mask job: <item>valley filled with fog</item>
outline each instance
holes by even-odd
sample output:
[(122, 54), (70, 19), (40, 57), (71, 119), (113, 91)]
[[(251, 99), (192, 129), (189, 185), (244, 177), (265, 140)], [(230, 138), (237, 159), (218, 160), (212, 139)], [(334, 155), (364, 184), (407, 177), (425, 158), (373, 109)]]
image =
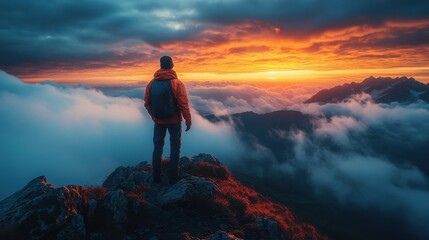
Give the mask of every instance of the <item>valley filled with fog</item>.
[[(290, 193), (318, 200), (346, 212), (352, 217), (359, 213), (363, 219), (372, 215), (381, 222), (381, 226), (394, 226), (391, 236), (422, 238), (429, 236), (429, 231), (424, 227), (429, 220), (429, 164), (426, 158), (429, 153), (429, 104), (423, 101), (416, 101), (405, 104), (395, 103), (375, 103), (369, 94), (356, 95), (344, 102), (323, 104), (302, 103), (321, 89), (335, 86), (331, 84), (324, 85), (210, 82), (185, 82), (190, 96), (194, 123), (190, 132), (183, 132), (182, 156), (191, 156), (200, 153), (209, 153), (217, 157), (234, 171), (268, 183), (276, 181), (275, 192), (283, 189), (287, 194), (291, 184), (302, 189)], [(70, 184), (92, 185), (101, 183), (108, 173), (120, 165), (133, 165), (141, 161), (151, 161), (153, 124), (142, 104), (145, 84), (130, 86), (103, 86), (63, 85), (50, 82), (35, 84), (25, 83), (12, 76), (0, 71), (0, 137), (1, 149), (0, 200), (23, 187), (29, 180), (41, 175), (46, 175), (49, 181), (58, 186)], [(276, 125), (264, 120), (255, 126), (256, 121), (267, 114), (285, 109), (276, 115)], [(284, 123), (291, 114), (299, 114), (305, 125)], [(168, 140), (163, 154), (169, 156)], [(284, 180), (284, 189), (277, 179)], [(249, 111), (255, 112), (247, 115), (241, 113)]]

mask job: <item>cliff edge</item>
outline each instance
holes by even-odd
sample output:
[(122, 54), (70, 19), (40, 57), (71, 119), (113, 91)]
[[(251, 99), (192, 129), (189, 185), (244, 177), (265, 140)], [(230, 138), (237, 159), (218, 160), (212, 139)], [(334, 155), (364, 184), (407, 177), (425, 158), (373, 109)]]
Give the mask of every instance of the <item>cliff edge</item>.
[[(171, 186), (164, 178), (161, 184), (153, 184), (152, 179), (152, 166), (146, 162), (141, 162), (135, 166), (119, 167), (107, 177), (102, 186), (85, 187), (74, 185), (70, 185), (58, 188), (48, 183), (45, 176), (38, 177), (29, 182), (24, 188), (0, 202), (0, 239), (154, 239), (183, 239), (190, 240), (207, 239), (211, 240), (224, 239), (326, 239), (313, 226), (298, 222), (287, 207), (273, 202), (235, 179), (227, 168), (214, 157), (208, 154), (199, 154), (198, 156), (181, 158), (181, 180)], [(164, 160), (163, 169), (168, 165), (168, 160)]]

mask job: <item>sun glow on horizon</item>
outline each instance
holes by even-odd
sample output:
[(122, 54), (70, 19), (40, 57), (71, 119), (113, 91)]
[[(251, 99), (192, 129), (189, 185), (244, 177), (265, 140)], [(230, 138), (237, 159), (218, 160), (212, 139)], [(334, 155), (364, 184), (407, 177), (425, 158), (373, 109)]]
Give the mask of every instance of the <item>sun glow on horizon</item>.
[[(290, 35), (279, 26), (263, 24), (259, 22), (245, 22), (238, 24), (226, 25), (221, 28), (209, 28), (202, 30), (196, 38), (173, 41), (159, 45), (131, 42), (129, 46), (113, 44), (110, 49), (120, 57), (137, 52), (146, 58), (134, 57), (122, 60), (110, 59), (85, 62), (69, 67), (66, 63), (40, 68), (23, 66), (18, 73), (10, 72), (29, 82), (52, 80), (60, 82), (83, 82), (87, 84), (130, 84), (152, 80), (153, 72), (159, 68), (159, 57), (163, 55), (172, 56), (180, 79), (187, 81), (256, 81), (301, 82), (305, 83), (318, 82), (340, 82), (360, 81), (370, 76), (396, 77), (401, 76), (413, 77), (420, 81), (429, 83), (429, 45), (417, 41), (417, 45), (403, 45), (400, 41), (412, 41), (429, 27), (429, 20), (403, 22), (387, 21), (383, 24), (374, 26), (360, 25), (328, 30), (307, 36)], [(170, 11), (159, 11), (154, 14), (169, 20), (167, 27), (180, 31), (184, 30), (184, 24), (173, 21)]]
[[(301, 83), (343, 83), (355, 81), (359, 82), (371, 76), (379, 77), (400, 77), (402, 76), (413, 77), (421, 82), (429, 83), (429, 76), (426, 75), (429, 71), (429, 67), (398, 67), (400, 68), (377, 69), (358, 69), (336, 70), (282, 70), (254, 72), (230, 72), (226, 73), (208, 72), (183, 72), (179, 69), (175, 69), (180, 79), (184, 81), (210, 81), (217, 82), (221, 81), (238, 82), (256, 82)], [(129, 70), (119, 70), (113, 69), (109, 70), (103, 69), (98, 71), (71, 72), (59, 75), (56, 73), (34, 77), (26, 77), (22, 79), (27, 82), (40, 82), (50, 80), (62, 83), (83, 83), (91, 85), (122, 85), (133, 84), (150, 81), (153, 77), (153, 73), (149, 72)], [(109, 73), (108, 79), (104, 74)], [(158, 69), (155, 67), (153, 71)]]

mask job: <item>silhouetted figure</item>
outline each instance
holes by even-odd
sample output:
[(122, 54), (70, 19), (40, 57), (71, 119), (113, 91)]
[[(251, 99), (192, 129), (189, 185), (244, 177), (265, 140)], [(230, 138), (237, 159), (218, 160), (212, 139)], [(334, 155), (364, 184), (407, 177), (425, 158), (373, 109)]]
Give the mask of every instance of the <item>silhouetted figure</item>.
[(170, 143), (171, 149), (170, 156), (169, 179), (171, 184), (177, 182), (179, 175), (179, 165), (181, 141), (181, 127), (182, 115), (185, 120), (187, 132), (191, 127), (191, 117), (188, 98), (185, 86), (177, 77), (176, 71), (172, 70), (174, 66), (171, 56), (163, 56), (160, 60), (160, 69), (154, 73), (154, 79), (147, 85), (145, 93), (144, 104), (155, 124), (154, 129), (154, 135), (153, 139), (154, 145), (152, 164), (153, 164), (153, 174), (154, 182), (159, 183), (161, 176), (161, 162), (166, 133), (167, 129), (170, 136)]

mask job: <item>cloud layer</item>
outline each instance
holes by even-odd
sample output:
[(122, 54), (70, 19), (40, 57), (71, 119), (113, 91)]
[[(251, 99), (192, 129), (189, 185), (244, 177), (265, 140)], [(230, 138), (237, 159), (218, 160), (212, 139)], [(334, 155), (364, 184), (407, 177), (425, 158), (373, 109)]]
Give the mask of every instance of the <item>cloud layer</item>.
[[(294, 105), (302, 103), (322, 88), (333, 85), (332, 83), (324, 84), (320, 83), (311, 85), (307, 84), (291, 83), (245, 83), (223, 82), (187, 82), (186, 86), (190, 99), (192, 107), (202, 116), (211, 115), (225, 115), (249, 111), (253, 111), (259, 113), (265, 113), (288, 108)], [(146, 84), (132, 86), (94, 86), (108, 96), (143, 99)]]
[[(268, 84), (190, 83), (187, 87), (190, 95), (195, 123), (191, 131), (183, 134), (183, 155), (191, 155), (203, 152), (214, 154), (229, 165), (254, 176), (270, 177), (278, 175), (307, 191), (307, 197), (312, 197), (321, 202), (335, 200), (335, 207), (352, 213), (351, 217), (362, 216), (373, 219), (373, 225), (385, 224), (416, 238), (426, 238), (429, 234), (424, 225), (429, 221), (428, 209), (429, 195), (429, 165), (426, 158), (429, 153), (429, 105), (421, 102), (406, 105), (394, 104), (374, 104), (368, 95), (357, 96), (350, 101), (337, 104), (300, 104), (312, 93), (317, 92), (321, 86), (306, 89), (299, 85), (286, 85), (282, 87)], [(98, 90), (91, 87), (58, 85), (54, 83), (27, 84), (1, 71), (0, 78), (0, 142), (1, 146), (0, 177), (1, 198), (15, 191), (33, 177), (45, 174), (53, 184), (97, 184), (117, 166), (133, 164), (143, 160), (150, 160), (152, 145), (152, 124), (142, 107), (141, 99), (144, 87), (105, 87)], [(268, 112), (287, 108), (300, 111), (313, 118), (311, 127), (306, 130), (285, 131), (281, 129), (271, 129), (270, 133), (272, 137), (284, 142), (284, 156), (281, 160), (272, 150), (257, 139), (250, 146), (235, 135), (234, 127), (226, 123), (215, 125), (203, 119), (199, 114), (229, 114), (243, 111)], [(406, 227), (394, 224), (405, 223)]]
[[(141, 161), (151, 161), (153, 123), (147, 115), (140, 100), (121, 97), (109, 97), (94, 89), (52, 84), (27, 84), (8, 74), (0, 71), (0, 150), (1, 154), (0, 169), (0, 199), (17, 190), (34, 177), (41, 175), (46, 175), (51, 183), (59, 185), (72, 184), (100, 184), (105, 177), (118, 166), (135, 164)], [(213, 153), (226, 160), (240, 153), (240, 143), (229, 126), (225, 124), (215, 125), (210, 123), (194, 112), (194, 124), (192, 130), (183, 134), (182, 155), (193, 155), (203, 152)], [(168, 157), (169, 149), (166, 145), (164, 155)]]
[[(240, 72), (257, 68), (268, 72), (270, 68), (281, 69), (300, 69), (307, 67), (312, 69), (340, 67), (339, 61), (381, 59), (372, 63), (382, 66), (390, 63), (384, 60), (386, 55), (396, 63), (404, 58), (419, 59), (419, 61), (406, 61), (407, 66), (427, 66), (427, 58), (420, 52), (427, 48), (429, 4), (425, 1), (372, 1), (368, 0), (345, 4), (341, 1), (288, 1), (273, 0), (267, 1), (176, 1), (165, 4), (155, 1), (75, 1), (65, 0), (50, 2), (24, 0), (20, 1), (5, 1), (0, 4), (0, 67), (9, 72), (21, 75), (59, 70), (139, 67), (156, 63), (162, 53), (174, 55), (184, 66), (185, 70), (205, 72), (209, 65), (211, 72), (226, 71), (225, 66), (233, 67), (229, 71)], [(312, 64), (318, 52), (322, 61)], [(244, 54), (252, 55), (244, 61), (239, 58)], [(329, 61), (325, 61), (326, 53), (330, 53)], [(287, 63), (291, 59), (299, 65)], [(223, 68), (216, 67), (219, 62)], [(416, 47), (421, 51), (414, 51)]]
[(425, 230), (424, 224), (429, 220), (429, 207), (424, 203), (429, 202), (429, 166), (427, 162), (429, 138), (429, 104), (421, 102), (404, 105), (395, 103), (387, 104), (375, 104), (369, 95), (359, 95), (349, 101), (336, 104), (302, 104), (303, 100), (319, 90), (323, 85), (308, 88), (298, 85), (294, 86), (272, 87), (268, 84), (253, 85), (245, 84), (211, 83), (206, 86), (200, 85), (193, 85), (189, 87), (193, 106), (200, 112), (220, 115), (252, 110), (258, 113), (264, 113), (284, 109), (301, 111), (312, 118), (311, 126), (307, 129), (297, 129), (290, 131), (283, 129), (270, 129), (271, 138), (284, 143), (284, 154), (276, 154), (276, 149), (260, 139), (249, 141), (247, 132), (242, 135), (248, 149), (239, 162), (235, 162), (234, 168), (252, 175), (263, 176), (268, 179), (277, 174), (287, 178), (298, 187), (312, 190), (310, 194), (316, 199), (329, 202), (333, 200), (338, 203), (338, 207), (352, 213), (351, 218), (364, 213), (365, 217), (374, 219), (375, 226), (385, 223), (394, 226), (401, 221), (406, 227), (397, 226), (399, 231), (415, 238), (424, 238), (429, 236), (429, 232)]
[[(295, 182), (299, 182), (301, 187), (306, 188), (305, 182), (313, 188), (315, 196), (328, 201), (333, 198), (338, 202), (340, 207), (361, 215), (360, 211), (364, 211), (367, 218), (374, 218), (382, 222), (404, 221), (411, 236), (420, 239), (426, 238), (429, 234), (424, 225), (429, 221), (429, 205), (425, 204), (429, 199), (429, 165), (427, 161), (429, 138), (429, 105), (422, 102), (408, 105), (390, 104), (374, 104), (368, 95), (361, 95), (350, 101), (337, 104), (317, 105), (319, 104), (295, 105), (291, 107), (313, 116), (313, 126), (311, 131), (297, 130), (279, 135), (279, 139), (293, 142), (284, 149), (291, 148), (293, 153), (281, 161), (275, 160), (271, 161), (272, 167), (269, 171), (279, 171), (288, 176)], [(375, 217), (376, 213), (381, 212), (381, 216)], [(405, 230), (398, 225), (398, 231)]]

